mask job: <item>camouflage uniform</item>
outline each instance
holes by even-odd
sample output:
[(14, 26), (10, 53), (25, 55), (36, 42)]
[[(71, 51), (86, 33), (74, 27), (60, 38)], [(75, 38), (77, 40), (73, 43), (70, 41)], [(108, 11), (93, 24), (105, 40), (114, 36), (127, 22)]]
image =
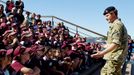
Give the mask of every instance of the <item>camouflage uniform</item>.
[(121, 66), (125, 59), (127, 54), (127, 38), (128, 36), (127, 31), (125, 27), (122, 22), (118, 19), (117, 19), (112, 23), (110, 23), (109, 32), (108, 30), (107, 39), (107, 44), (109, 44), (114, 43), (119, 45), (118, 47), (105, 55), (104, 58), (105, 59), (107, 60), (105, 65), (104, 66), (101, 71), (101, 75), (121, 75)]

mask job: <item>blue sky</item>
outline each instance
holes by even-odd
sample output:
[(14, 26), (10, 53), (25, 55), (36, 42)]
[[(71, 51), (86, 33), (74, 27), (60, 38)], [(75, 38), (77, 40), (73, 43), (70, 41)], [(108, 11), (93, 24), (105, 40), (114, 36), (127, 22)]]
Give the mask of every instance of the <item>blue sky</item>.
[(108, 24), (105, 18), (102, 14), (105, 8), (109, 6), (114, 6), (118, 9), (119, 15), (120, 19), (121, 18), (127, 29), (129, 34), (134, 37), (134, 25), (134, 14), (134, 0), (23, 0), (23, 1), (25, 5), (25, 9), (30, 11), (33, 12), (38, 13), (42, 15), (53, 15), (66, 20), (79, 25), (95, 31), (102, 34), (106, 35), (108, 28)]

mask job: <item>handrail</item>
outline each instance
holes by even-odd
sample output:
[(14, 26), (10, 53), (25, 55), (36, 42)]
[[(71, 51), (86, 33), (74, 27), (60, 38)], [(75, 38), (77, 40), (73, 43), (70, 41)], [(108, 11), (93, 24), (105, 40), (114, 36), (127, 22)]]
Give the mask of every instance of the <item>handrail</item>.
[(70, 22), (62, 19), (55, 16), (54, 17), (54, 18), (58, 19), (69, 24), (73, 25), (77, 27), (85, 30), (95, 34), (103, 37), (107, 37), (106, 36), (96, 32), (83, 27), (76, 24)]
[(5, 4), (7, 3), (1, 0), (0, 1), (1, 2)]
[[(59, 18), (55, 16), (40, 16), (43, 17), (47, 18), (45, 17), (50, 18), (54, 18), (64, 22), (74, 26), (78, 28), (81, 28), (82, 29), (90, 32), (103, 37), (107, 37), (106, 36), (96, 32), (85, 28), (76, 24), (70, 22), (66, 20)], [(89, 36), (89, 35), (79, 31), (78, 32), (83, 34)], [(68, 28), (70, 29), (69, 26)]]
[[(89, 35), (83, 32), (79, 31), (78, 32), (87, 36), (92, 36), (90, 35)], [(74, 31), (76, 30), (70, 27), (67, 28)]]
[(52, 17), (62, 21), (72, 25), (85, 30), (95, 34), (103, 37), (107, 37), (104, 35), (91, 30), (78, 25), (70, 22), (66, 20), (59, 18), (55, 16), (41, 16), (44, 17)]

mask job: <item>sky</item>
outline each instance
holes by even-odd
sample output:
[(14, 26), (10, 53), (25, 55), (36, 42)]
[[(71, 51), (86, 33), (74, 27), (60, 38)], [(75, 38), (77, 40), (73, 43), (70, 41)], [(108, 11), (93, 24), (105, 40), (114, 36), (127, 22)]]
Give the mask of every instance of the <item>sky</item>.
[(63, 19), (86, 28), (97, 32), (101, 34), (106, 35), (108, 30), (109, 25), (108, 24), (103, 15), (103, 13), (104, 9), (110, 6), (115, 6), (117, 8), (119, 15), (119, 19), (120, 17), (122, 21), (126, 27), (128, 31), (129, 35), (131, 35), (133, 39), (134, 37), (134, 20), (134, 14), (133, 16), (134, 10), (134, 0), (23, 0), (25, 6), (25, 10), (28, 10), (32, 12), (46, 16), (56, 16)]

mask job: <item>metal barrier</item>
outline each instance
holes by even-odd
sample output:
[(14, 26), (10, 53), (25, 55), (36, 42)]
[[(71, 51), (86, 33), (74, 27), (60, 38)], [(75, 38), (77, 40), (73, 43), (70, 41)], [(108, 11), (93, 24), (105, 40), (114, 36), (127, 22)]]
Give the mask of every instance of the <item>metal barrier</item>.
[[(42, 16), (42, 18), (52, 18), (52, 22), (54, 25), (53, 21), (54, 23), (54, 19), (56, 19), (63, 22), (71, 25), (75, 27), (74, 30), (75, 28), (76, 33), (80, 33), (86, 35), (87, 36), (91, 36), (86, 33), (83, 33), (83, 32), (79, 30), (81, 29), (88, 32), (95, 34), (102, 37), (107, 37), (105, 35), (98, 33), (92, 30), (88, 29), (76, 24), (72, 23), (68, 21), (55, 16)], [(70, 27), (66, 25), (66, 28), (67, 26), (70, 30), (71, 28)]]

